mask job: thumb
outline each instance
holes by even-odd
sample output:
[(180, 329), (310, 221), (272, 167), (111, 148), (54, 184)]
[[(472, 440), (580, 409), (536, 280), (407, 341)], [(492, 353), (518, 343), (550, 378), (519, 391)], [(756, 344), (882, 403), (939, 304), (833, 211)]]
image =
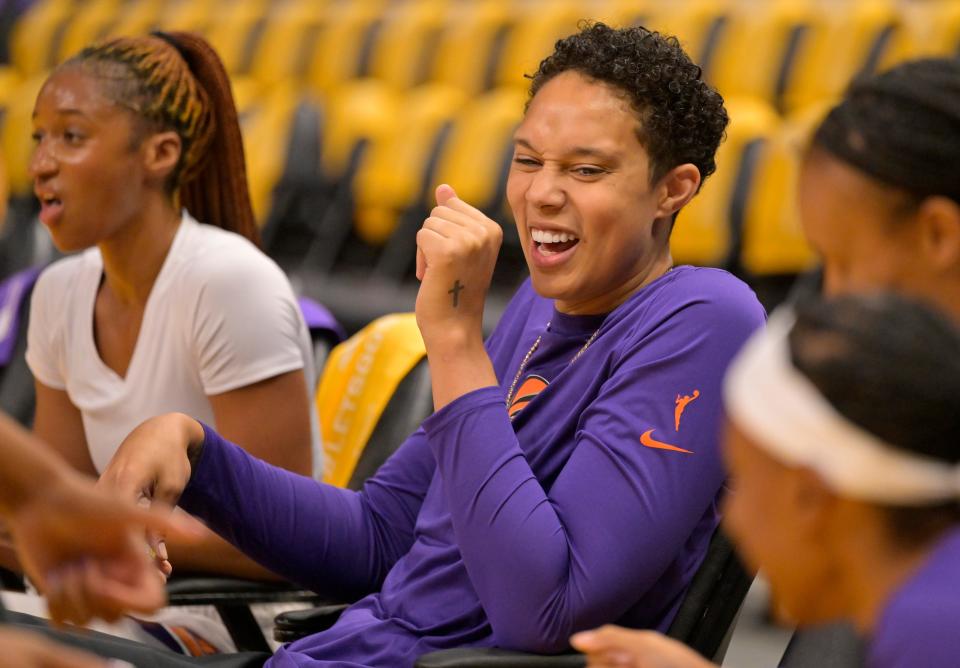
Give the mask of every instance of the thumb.
[(436, 189), (435, 194), (437, 203), (440, 207), (444, 205), (451, 199), (457, 197), (455, 190), (449, 184), (441, 184)]

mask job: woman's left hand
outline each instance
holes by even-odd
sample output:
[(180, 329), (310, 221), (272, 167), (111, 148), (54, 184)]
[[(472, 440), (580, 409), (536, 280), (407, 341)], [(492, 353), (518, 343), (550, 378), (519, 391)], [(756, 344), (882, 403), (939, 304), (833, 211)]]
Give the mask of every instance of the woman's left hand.
[(715, 664), (709, 662), (696, 652), (680, 642), (653, 631), (645, 630), (635, 630), (610, 625), (594, 630), (576, 634), (571, 637), (571, 646), (587, 655), (587, 668), (716, 668)]
[(416, 303), (417, 321), (429, 352), (432, 345), (482, 341), (482, 323), (483, 309), (503, 235), (500, 225), (469, 204), (458, 198), (452, 187), (445, 184), (436, 189), (436, 205), (417, 234), (417, 276), (421, 283)]

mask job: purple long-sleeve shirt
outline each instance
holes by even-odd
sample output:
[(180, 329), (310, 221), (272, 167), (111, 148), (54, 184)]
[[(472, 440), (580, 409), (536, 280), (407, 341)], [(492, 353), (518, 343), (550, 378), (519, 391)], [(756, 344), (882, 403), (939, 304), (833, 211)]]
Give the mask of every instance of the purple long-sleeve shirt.
[[(663, 630), (669, 624), (717, 523), (716, 502), (724, 478), (718, 450), (721, 380), (727, 364), (750, 333), (764, 322), (764, 313), (751, 291), (739, 280), (720, 270), (679, 267), (648, 285), (605, 317), (563, 315), (525, 284), (511, 302), (486, 346), (500, 383), (460, 397), (430, 417), (358, 492), (331, 487), (265, 464), (208, 430), (203, 452), (180, 504), (265, 566), (319, 592), (364, 598), (347, 610), (333, 628), (279, 649), (270, 666), (409, 666), (424, 652), (458, 646), (498, 646), (537, 652), (562, 651), (572, 632), (608, 622)], [(538, 336), (541, 340), (516, 383), (511, 422), (504, 398)]]
[(960, 635), (957, 631), (960, 617), (960, 528), (954, 528), (939, 541), (918, 571), (903, 584), (886, 603), (868, 645), (867, 668), (947, 668), (960, 665)]

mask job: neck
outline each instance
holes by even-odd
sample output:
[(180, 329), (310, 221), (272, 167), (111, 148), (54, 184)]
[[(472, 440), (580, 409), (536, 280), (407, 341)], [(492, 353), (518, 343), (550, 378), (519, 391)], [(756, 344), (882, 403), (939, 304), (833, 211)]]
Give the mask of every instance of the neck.
[(629, 299), (633, 295), (648, 284), (667, 273), (673, 266), (672, 257), (668, 250), (646, 266), (644, 270), (636, 273), (633, 277), (616, 288), (601, 295), (580, 301), (568, 301), (556, 300), (555, 305), (559, 312), (569, 315), (600, 315), (609, 313)]
[(180, 223), (181, 216), (169, 199), (161, 198), (147, 202), (137, 218), (126, 225), (116, 234), (97, 244), (102, 256), (106, 286), (118, 300), (129, 305), (144, 305), (166, 257)]
[[(851, 537), (844, 562), (844, 596), (849, 606), (849, 617), (862, 636), (870, 635), (889, 600), (904, 583), (918, 570), (929, 553), (930, 545), (906, 546), (895, 542), (878, 522), (869, 522), (864, 525), (864, 530)], [(870, 555), (868, 560), (863, 555)]]

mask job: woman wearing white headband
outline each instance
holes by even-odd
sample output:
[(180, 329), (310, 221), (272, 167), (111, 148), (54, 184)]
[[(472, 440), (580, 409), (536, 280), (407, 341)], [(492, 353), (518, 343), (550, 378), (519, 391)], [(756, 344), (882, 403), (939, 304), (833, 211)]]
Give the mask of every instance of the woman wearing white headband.
[[(882, 295), (803, 304), (795, 312), (781, 311), (772, 316), (769, 327), (751, 340), (729, 370), (723, 391), (728, 419), (724, 453), (734, 486), (725, 510), (725, 527), (748, 563), (765, 571), (780, 611), (801, 625), (844, 619), (851, 621), (864, 639), (867, 668), (955, 666), (960, 652), (960, 457), (960, 333), (943, 315), (901, 297)], [(691, 650), (658, 634), (609, 628), (574, 636), (573, 644), (588, 654), (590, 667), (695, 667), (711, 665)]]

